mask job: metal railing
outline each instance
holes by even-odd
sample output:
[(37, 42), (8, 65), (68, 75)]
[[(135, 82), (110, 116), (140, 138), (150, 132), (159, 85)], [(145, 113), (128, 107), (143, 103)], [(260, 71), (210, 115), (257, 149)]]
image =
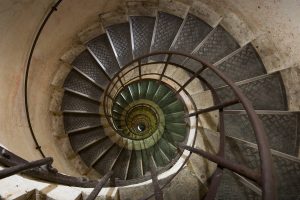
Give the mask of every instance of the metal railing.
[[(177, 93), (184, 91), (186, 86), (191, 83), (193, 79), (197, 78), (209, 88), (214, 98), (215, 105), (209, 108), (200, 109), (193, 113), (188, 113), (187, 118), (195, 116), (198, 121), (198, 115), (215, 110), (219, 110), (219, 125), (220, 139), (219, 150), (217, 155), (210, 154), (200, 149), (196, 149), (192, 146), (178, 145), (178, 148), (186, 149), (192, 152), (202, 156), (218, 164), (218, 168), (213, 174), (211, 183), (205, 199), (214, 199), (218, 187), (223, 174), (223, 168), (229, 169), (256, 182), (262, 188), (263, 194), (263, 199), (276, 199), (275, 186), (275, 181), (273, 175), (271, 156), (267, 139), (262, 125), (254, 110), (252, 105), (239, 88), (219, 70), (212, 65), (202, 60), (183, 53), (171, 52), (159, 52), (146, 55), (136, 59), (126, 66), (131, 66), (134, 62), (138, 62), (139, 80), (143, 79), (141, 71), (142, 63), (142, 59), (156, 55), (167, 55), (162, 73), (160, 74), (152, 73), (152, 75), (159, 75), (160, 82), (165, 76), (165, 72), (169, 63), (182, 68), (193, 75), (187, 83), (181, 86)], [(43, 180), (60, 184), (81, 187), (95, 187), (89, 199), (93, 199), (103, 186), (108, 180), (112, 173), (110, 172), (103, 177), (103, 181), (91, 181), (80, 178), (68, 176), (61, 174), (51, 167), (52, 162), (51, 158), (46, 158), (35, 136), (30, 120), (28, 104), (28, 77), (32, 58), (35, 47), (46, 23), (62, 1), (58, 0), (45, 17), (36, 35), (29, 53), (25, 74), (25, 105), (26, 115), (30, 131), (37, 149), (45, 159), (35, 161), (30, 163), (1, 147), (0, 163), (5, 166), (11, 167), (0, 172), (2, 178), (6, 177), (12, 174), (20, 173)], [(255, 134), (259, 150), (261, 165), (260, 174), (243, 166), (235, 164), (224, 159), (224, 145), (225, 139), (223, 115), (223, 109), (228, 106), (237, 103), (241, 103), (247, 113)], [(222, 103), (213, 87), (201, 77), (201, 73), (206, 67), (210, 69), (230, 87), (235, 94), (236, 98), (231, 101)], [(197, 62), (203, 67), (196, 72), (172, 62), (171, 63), (171, 55), (183, 56)], [(151, 168), (151, 175), (153, 182), (157, 199), (162, 198), (161, 190), (178, 174), (188, 160), (189, 155), (184, 161), (180, 169), (170, 177), (164, 185), (160, 186), (156, 171)], [(38, 167), (47, 164), (46, 169)], [(144, 198), (147, 199), (154, 196), (154, 194)], [(173, 82), (177, 81), (169, 77)], [(121, 80), (121, 85), (125, 85)]]
[[(192, 76), (182, 85), (175, 91), (178, 96), (182, 92), (188, 92), (184, 89), (195, 79), (199, 79), (210, 90), (214, 100), (214, 105), (207, 108), (197, 109), (195, 112), (186, 114), (186, 118), (197, 116), (201, 114), (217, 110), (219, 111), (219, 124), (220, 140), (218, 153), (214, 155), (194, 147), (181, 144), (178, 145), (179, 148), (188, 150), (218, 164), (218, 168), (213, 175), (209, 191), (205, 198), (206, 199), (214, 199), (223, 173), (224, 168), (228, 169), (257, 183), (262, 189), (263, 199), (276, 199), (275, 190), (275, 181), (273, 175), (273, 170), (270, 150), (265, 132), (261, 122), (256, 114), (254, 109), (251, 103), (237, 86), (220, 71), (214, 66), (201, 59), (192, 56), (187, 54), (175, 52), (166, 51), (162, 52), (157, 52), (148, 54), (140, 57), (127, 64), (122, 70), (113, 77), (111, 84), (106, 88), (104, 99), (104, 105), (108, 106), (103, 108), (109, 122), (112, 115), (109, 114), (114, 97), (120, 90), (130, 83), (141, 80), (150, 75), (158, 75), (157, 80), (163, 82), (164, 78), (169, 79), (178, 84), (178, 82), (171, 77), (167, 77), (165, 73), (169, 64), (183, 69)], [(225, 146), (224, 117), (223, 108), (239, 103), (244, 107), (247, 114), (255, 134), (259, 152), (261, 165), (260, 172), (258, 172), (247, 167), (225, 159), (224, 144)], [(209, 69), (225, 82), (229, 88), (233, 91), (235, 98), (229, 101), (221, 102), (216, 91), (200, 74), (206, 69)], [(200, 66), (196, 72), (186, 67), (173, 62), (171, 58), (173, 56), (180, 56), (198, 63)], [(163, 62), (164, 65), (162, 73), (142, 73), (144, 66), (155, 64), (162, 64)], [(165, 59), (159, 62), (155, 61), (142, 64), (142, 60), (160, 55), (165, 55)], [(134, 70), (138, 71), (137, 75), (124, 82), (124, 76)], [(157, 189), (157, 180), (155, 177), (153, 181), (156, 193), (161, 191)], [(159, 194), (154, 194), (145, 198), (146, 199), (155, 196), (159, 197)], [(171, 178), (161, 189), (173, 179)], [(113, 89), (115, 89), (114, 94), (111, 96)], [(118, 85), (120, 87), (115, 88)], [(151, 173), (157, 175), (157, 173)]]

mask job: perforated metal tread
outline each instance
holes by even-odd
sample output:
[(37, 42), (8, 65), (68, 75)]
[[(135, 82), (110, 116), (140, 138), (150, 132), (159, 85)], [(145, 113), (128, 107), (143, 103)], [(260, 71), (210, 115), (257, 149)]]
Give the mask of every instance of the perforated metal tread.
[(108, 76), (112, 77), (111, 78), (118, 72), (119, 68), (119, 66), (114, 54), (113, 50), (111, 46), (108, 38), (106, 34), (103, 34), (92, 40), (87, 43), (87, 45), (89, 49), (93, 54), (99, 62), (102, 68), (104, 69)]
[[(153, 41), (151, 47), (151, 52), (160, 51), (167, 51), (170, 47), (181, 25), (183, 21), (183, 19), (179, 17), (163, 12), (159, 11), (157, 15)], [(151, 59), (156, 61), (163, 60), (164, 56), (155, 56), (151, 57)]]
[[(119, 155), (121, 152), (122, 148), (120, 147), (116, 144), (114, 144), (99, 160), (95, 163), (94, 168), (99, 172), (102, 174), (105, 174), (112, 169), (115, 164), (115, 163), (119, 157)], [(118, 176), (118, 171), (113, 172)], [(123, 170), (125, 170), (124, 168)]]
[(217, 26), (219, 27), (216, 27), (212, 35), (211, 34), (208, 38), (200, 48), (200, 49), (196, 51), (193, 55), (197, 57), (201, 58), (211, 63), (214, 63), (223, 58), (234, 51), (239, 48), (238, 44), (235, 40), (222, 26)]
[(77, 152), (80, 150), (82, 150), (88, 146), (93, 144), (101, 139), (103, 139), (108, 136), (106, 136), (103, 129), (98, 127), (99, 128), (95, 128), (79, 132), (75, 133), (69, 135), (70, 142), (75, 152)]
[[(254, 48), (250, 43), (246, 47), (242, 47), (244, 48), (239, 52), (233, 56), (229, 58), (220, 64), (216, 66), (217, 68), (218, 69), (222, 71), (227, 77), (236, 82), (252, 78), (261, 75), (266, 74), (266, 71), (264, 66), (260, 58)], [(212, 86), (216, 88), (225, 85), (225, 83), (210, 70), (208, 69), (201, 74)]]
[(119, 178), (123, 180), (125, 180), (127, 179), (128, 171), (130, 163), (132, 152), (131, 150), (123, 149), (119, 157), (119, 158), (116, 162), (113, 168), (113, 171), (117, 171), (119, 173), (116, 175), (114, 175), (114, 177)]
[[(300, 187), (300, 159), (293, 157), (293, 159), (291, 158), (275, 155), (273, 153), (272, 158), (274, 166), (274, 174), (277, 180), (277, 187), (278, 199), (285, 199), (287, 200), (292, 199), (296, 199), (300, 198), (300, 193), (299, 195)], [(251, 168), (256, 169), (260, 168), (258, 150), (254, 148), (247, 145), (243, 142), (229, 138), (227, 138), (225, 147), (226, 153), (227, 158), (231, 160), (245, 165)]]
[(63, 97), (61, 108), (62, 111), (81, 111), (94, 112), (99, 110), (99, 103), (90, 100), (84, 97), (82, 97), (78, 95), (70, 93), (65, 93)]
[(127, 178), (129, 179), (133, 179), (141, 177), (145, 173), (143, 173), (142, 156), (141, 151), (133, 151), (131, 157), (130, 165), (129, 166)]
[[(262, 122), (265, 130), (268, 137), (270, 148), (293, 156), (297, 156), (299, 148), (298, 139), (299, 136), (297, 132), (299, 127), (299, 114), (293, 113), (288, 113), (284, 114), (258, 114), (258, 115)], [(252, 127), (248, 118), (246, 114), (231, 114), (225, 113), (224, 118), (225, 129), (226, 135), (231, 136), (245, 140), (253, 143), (257, 143), (255, 137)]]
[(131, 39), (130, 28), (129, 23), (120, 23), (122, 24), (118, 24), (110, 26), (106, 28), (107, 33), (113, 49), (115, 53), (118, 62), (121, 67), (122, 67), (129, 63), (133, 59), (132, 52), (131, 43)]
[(102, 90), (96, 86), (91, 82), (87, 79), (82, 76), (77, 72), (74, 70), (72, 70), (69, 74), (64, 83), (64, 88), (70, 89), (75, 91), (86, 95), (95, 99), (99, 99), (103, 92), (103, 90)]
[[(239, 86), (246, 97), (253, 103), (254, 109), (259, 110), (287, 110), (287, 105), (286, 100), (285, 89), (283, 85), (281, 77), (279, 73), (274, 73), (248, 83), (243, 84)], [(234, 99), (234, 95), (232, 91), (229, 87), (225, 87), (216, 90), (222, 102), (228, 101)], [(239, 104), (225, 108), (228, 109), (234, 110), (239, 109), (237, 110), (243, 109), (241, 105)]]
[(64, 127), (66, 131), (67, 132), (68, 132), (84, 128), (89, 127), (101, 126), (99, 116), (95, 115), (74, 114), (64, 114)]
[(227, 199), (234, 200), (260, 200), (262, 197), (251, 190), (241, 183), (238, 177), (237, 177), (231, 172), (227, 170), (224, 170), (220, 185), (215, 199), (218, 200), (229, 200)]
[(101, 140), (98, 142), (79, 152), (79, 154), (83, 160), (86, 164), (88, 166), (93, 167), (91, 166), (100, 159), (101, 159), (101, 157), (113, 144), (111, 140), (108, 137), (103, 140)]
[[(188, 14), (185, 19), (185, 20), (176, 37), (175, 40), (170, 49), (172, 51), (176, 51), (184, 53), (189, 53), (193, 51), (196, 47), (205, 37), (212, 29), (212, 27), (211, 27), (202, 20), (195, 16), (191, 14)], [(178, 56), (173, 56), (171, 59), (172, 62), (180, 64), (183, 60), (183, 58)]]
[(131, 16), (130, 18), (130, 22), (132, 38), (132, 44), (133, 54), (134, 58), (137, 58), (143, 55), (145, 55), (149, 53), (154, 28), (155, 20), (157, 20), (153, 17), (143, 16)]

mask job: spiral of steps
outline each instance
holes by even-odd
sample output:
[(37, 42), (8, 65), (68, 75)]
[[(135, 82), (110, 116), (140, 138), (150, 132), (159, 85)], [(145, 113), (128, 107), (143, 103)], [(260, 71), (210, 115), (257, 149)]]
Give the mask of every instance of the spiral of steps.
[[(197, 123), (187, 115), (201, 109), (214, 105), (210, 88), (203, 82), (197, 79), (189, 80), (202, 69), (201, 76), (214, 88), (222, 103), (235, 99), (235, 95), (229, 86), (211, 70), (184, 56), (163, 54), (148, 56), (137, 62), (132, 62), (137, 58), (156, 52), (174, 52), (188, 54), (212, 64), (234, 82), (251, 102), (265, 129), (271, 150), (275, 176), (277, 180), (276, 191), (279, 199), (300, 199), (300, 162), (299, 157), (300, 113), (288, 111), (287, 98), (280, 72), (268, 73), (255, 47), (251, 42), (241, 45), (220, 22), (214, 26), (189, 11), (183, 15), (179, 15), (167, 9), (159, 9), (153, 14), (126, 15), (126, 20), (117, 20), (113, 17), (112, 23), (107, 23), (104, 15), (100, 17), (104, 33), (83, 42), (84, 49), (70, 62), (71, 68), (63, 83), (63, 95), (60, 107), (63, 117), (64, 132), (70, 143), (72, 149), (80, 158), (90, 171), (94, 171), (95, 178), (101, 177), (110, 171), (114, 172), (108, 187), (119, 187), (120, 192), (119, 199), (138, 199), (144, 197), (136, 195), (137, 187), (131, 185), (142, 183), (151, 179), (151, 167), (155, 168), (159, 174), (165, 173), (187, 156), (176, 144), (185, 144), (203, 149), (217, 154), (219, 138), (219, 115), (215, 112), (197, 116)], [(237, 104), (224, 108), (225, 146), (225, 158), (253, 169), (260, 169), (260, 157), (253, 129), (242, 104)], [(215, 199), (262, 199), (262, 192), (259, 186), (238, 174), (225, 169), (223, 176)], [(202, 193), (197, 196), (188, 196), (180, 191), (164, 194), (165, 199), (201, 199), (210, 187), (211, 168), (215, 170), (214, 164), (193, 154), (186, 165), (193, 176), (197, 177)], [(70, 199), (82, 199), (81, 192), (76, 191)], [(50, 198), (56, 199), (55, 189), (48, 194)], [(132, 66), (141, 66), (134, 70)], [(188, 188), (193, 186), (183, 185)], [(71, 194), (73, 190), (68, 188)], [(165, 65), (166, 60), (169, 64)]]
[[(297, 156), (299, 147), (298, 140), (299, 113), (287, 112), (287, 106), (284, 87), (279, 73), (267, 74), (264, 66), (251, 42), (241, 47), (230, 34), (220, 24), (213, 27), (191, 13), (187, 14), (184, 19), (166, 12), (158, 11), (156, 16), (128, 16), (128, 22), (115, 24), (105, 27), (106, 33), (86, 42), (86, 48), (72, 63), (73, 68), (66, 78), (64, 85), (65, 91), (62, 104), (62, 110), (64, 114), (64, 125), (74, 151), (78, 153), (87, 166), (93, 168), (101, 174), (105, 174), (108, 170), (113, 170), (115, 178), (126, 180), (141, 178), (149, 173), (149, 162), (151, 158), (157, 167), (168, 169), (180, 155), (176, 147), (176, 142), (182, 142), (187, 140), (188, 125), (184, 116), (187, 112), (185, 103), (175, 95), (177, 88), (165, 82), (161, 83), (155, 78), (144, 78), (130, 82), (114, 95), (111, 115), (112, 123), (101, 123), (100, 118), (104, 118), (103, 98), (105, 90), (116, 75), (122, 71), (124, 67), (134, 59), (149, 53), (159, 51), (175, 51), (189, 54), (212, 63), (238, 85), (250, 100), (257, 111), (266, 129), (272, 150), (274, 163), (278, 180), (278, 191), (280, 199), (292, 199), (299, 196), (296, 188), (299, 188), (299, 160)], [(253, 132), (242, 106), (239, 104), (225, 108), (226, 155), (232, 160), (242, 163), (251, 168), (257, 168), (259, 161), (258, 151)], [(261, 192), (259, 188), (244, 178), (232, 172), (226, 171), (218, 192), (218, 199), (259, 199)], [(205, 69), (201, 74), (216, 90), (222, 102), (234, 99), (234, 95), (228, 86), (209, 69)], [(183, 72), (178, 68), (174, 67), (162, 72), (163, 66), (157, 67), (153, 65), (152, 73), (168, 74), (183, 85), (193, 74)], [(122, 137), (128, 138), (145, 145), (133, 145), (125, 147), (117, 141), (113, 141), (107, 133), (107, 127), (115, 126), (114, 134), (118, 134)], [(201, 66), (193, 61), (177, 55), (171, 57), (170, 62), (174, 65), (179, 64), (192, 71), (196, 72)], [(195, 99), (200, 97), (208, 92), (208, 88), (203, 84), (194, 86), (191, 96)], [(164, 61), (168, 58), (164, 55), (155, 55), (142, 60), (142, 64)], [(133, 71), (130, 77), (137, 77), (139, 72)], [(145, 138), (157, 134), (154, 139), (146, 141)]]

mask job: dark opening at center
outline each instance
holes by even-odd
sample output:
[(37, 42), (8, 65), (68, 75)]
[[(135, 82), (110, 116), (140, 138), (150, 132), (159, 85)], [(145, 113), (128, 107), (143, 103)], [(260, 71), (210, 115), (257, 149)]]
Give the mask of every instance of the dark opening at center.
[(137, 127), (138, 131), (142, 132), (145, 131), (146, 127), (144, 123), (140, 123), (140, 125), (139, 123)]

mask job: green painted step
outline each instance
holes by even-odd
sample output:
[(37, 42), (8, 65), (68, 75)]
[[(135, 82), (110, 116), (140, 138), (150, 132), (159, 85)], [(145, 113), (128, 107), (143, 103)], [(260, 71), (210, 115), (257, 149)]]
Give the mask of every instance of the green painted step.
[(185, 115), (184, 111), (179, 111), (181, 112), (170, 113), (172, 114), (165, 115), (165, 119), (166, 123), (172, 123), (170, 122), (177, 123), (185, 123)]
[(175, 95), (171, 90), (170, 92), (163, 97), (158, 103), (158, 105), (162, 108), (177, 100), (176, 96)]
[(159, 86), (153, 97), (153, 101), (157, 103), (170, 91), (170, 89), (163, 85), (159, 85)]
[(134, 102), (134, 100), (138, 100), (139, 99), (139, 95), (138, 86), (137, 84), (132, 84), (128, 86), (128, 88), (130, 92), (131, 96), (133, 100)]
[(141, 99), (145, 98), (147, 91), (149, 82), (147, 81), (142, 81), (138, 83), (139, 98), (141, 98)]
[(130, 92), (128, 87), (124, 89), (121, 93), (121, 94), (125, 100), (128, 104), (132, 102), (133, 100), (133, 99)]
[(174, 113), (179, 112), (184, 110), (184, 106), (180, 100), (176, 99), (175, 101), (162, 108), (163, 112), (166, 114)]
[(146, 96), (145, 98), (151, 100), (153, 100), (154, 95), (156, 92), (159, 86), (159, 84), (158, 84), (154, 81), (149, 81), (148, 87), (147, 91)]

